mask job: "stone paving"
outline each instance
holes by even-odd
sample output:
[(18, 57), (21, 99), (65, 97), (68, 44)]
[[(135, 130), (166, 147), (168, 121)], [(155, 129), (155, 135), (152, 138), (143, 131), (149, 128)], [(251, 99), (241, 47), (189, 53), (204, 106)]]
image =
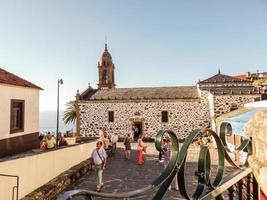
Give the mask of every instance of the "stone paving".
[[(103, 192), (125, 192), (134, 190), (145, 187), (147, 185), (152, 182), (155, 178), (159, 176), (164, 169), (163, 164), (158, 162), (158, 153), (155, 148), (153, 143), (146, 144), (149, 146), (147, 152), (145, 156), (145, 164), (141, 166), (137, 165), (136, 162), (137, 155), (136, 144), (132, 144), (131, 160), (124, 160), (124, 152), (122, 146), (120, 142), (119, 147), (115, 153), (108, 161), (108, 168), (104, 171), (103, 176), (104, 185)], [(195, 190), (197, 184), (197, 180), (193, 173), (197, 170), (198, 148), (192, 145), (191, 146), (187, 157), (186, 174), (186, 183), (189, 193), (192, 194)], [(69, 190), (76, 189), (82, 189), (95, 190), (96, 186), (96, 176), (95, 172), (90, 172), (83, 177), (72, 186)], [(179, 192), (180, 191), (168, 190), (163, 199), (168, 200), (172, 200), (183, 199)], [(130, 199), (141, 200), (147, 200), (152, 199), (155, 193), (151, 194), (151, 193), (143, 196), (132, 198)], [(217, 157), (214, 151), (211, 153), (212, 157), (212, 164), (217, 164), (216, 163)], [(77, 199), (81, 200), (85, 198), (77, 197), (73, 199)], [(217, 171), (213, 169), (212, 172), (213, 173)], [(98, 197), (97, 200), (103, 199)], [(213, 165), (214, 169), (215, 165)]]

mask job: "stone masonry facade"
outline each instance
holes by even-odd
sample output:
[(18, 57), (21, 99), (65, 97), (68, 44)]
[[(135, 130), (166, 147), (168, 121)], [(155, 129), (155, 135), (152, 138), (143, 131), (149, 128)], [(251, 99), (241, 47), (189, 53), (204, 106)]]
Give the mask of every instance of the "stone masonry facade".
[[(179, 100), (177, 101), (172, 101), (168, 102), (164, 101), (141, 102), (102, 102), (80, 103), (80, 120), (81, 124), (80, 131), (81, 135), (86, 136), (97, 136), (101, 127), (106, 127), (109, 134), (118, 133), (120, 137), (122, 137), (131, 132), (132, 124), (135, 122), (141, 122), (143, 127), (143, 133), (145, 137), (153, 138), (160, 129), (173, 130), (177, 135), (179, 139), (185, 138), (193, 129), (208, 127), (210, 122), (209, 116), (209, 112), (207, 108), (207, 102), (202, 100), (184, 101)], [(161, 120), (161, 111), (168, 111), (168, 122), (164, 123)], [(114, 122), (108, 122), (108, 111), (114, 111)]]
[(244, 106), (244, 104), (252, 102), (254, 102), (258, 97), (259, 99), (259, 95), (215, 95), (213, 96), (214, 108), (214, 112), (216, 116), (218, 116), (225, 113), (232, 111), (230, 110), (232, 109)]
[[(109, 134), (118, 133), (120, 137), (124, 137), (126, 134), (131, 133), (131, 129), (134, 123), (138, 122), (142, 122), (142, 134), (148, 138), (154, 138), (157, 132), (162, 129), (170, 130), (174, 131), (179, 139), (183, 139), (193, 130), (197, 128), (203, 128), (210, 127), (212, 122), (213, 113), (217, 116), (229, 112), (232, 108), (233, 105), (239, 107), (249, 102), (253, 102), (260, 95), (213, 95), (206, 91), (199, 91), (199, 99), (183, 100), (184, 99), (171, 100), (157, 100), (151, 101), (137, 100), (133, 101), (129, 100), (123, 100), (82, 101), (79, 102), (80, 133), (82, 136), (97, 137), (101, 128), (103, 127), (107, 128)], [(168, 111), (168, 122), (161, 122), (161, 111)], [(108, 111), (114, 111), (114, 122), (108, 122)]]

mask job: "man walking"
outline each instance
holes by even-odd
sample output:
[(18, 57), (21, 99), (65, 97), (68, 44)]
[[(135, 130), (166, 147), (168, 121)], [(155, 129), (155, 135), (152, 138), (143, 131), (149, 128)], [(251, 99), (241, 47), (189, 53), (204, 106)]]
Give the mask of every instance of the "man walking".
[(96, 146), (96, 147), (93, 151), (91, 156), (93, 164), (95, 167), (96, 172), (97, 176), (97, 182), (96, 191), (99, 192), (103, 187), (102, 177), (103, 171), (105, 168), (106, 167), (107, 155), (105, 151), (102, 147), (103, 145), (102, 141), (97, 141)]

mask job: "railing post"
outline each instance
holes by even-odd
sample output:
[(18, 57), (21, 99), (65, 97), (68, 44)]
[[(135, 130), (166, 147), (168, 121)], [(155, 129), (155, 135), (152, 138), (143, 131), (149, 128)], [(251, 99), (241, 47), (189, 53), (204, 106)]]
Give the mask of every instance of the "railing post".
[(255, 200), (259, 199), (259, 190), (258, 183), (254, 175), (253, 178), (253, 199), (257, 199)]
[(238, 183), (238, 195), (239, 193), (238, 197), (239, 195), (239, 200), (242, 200), (243, 198), (242, 199), (243, 195), (243, 179), (241, 179)]
[(233, 185), (229, 188), (228, 189), (229, 195), (229, 199), (232, 200), (234, 199), (235, 195), (235, 191), (236, 189), (234, 185)]
[(214, 199), (219, 200), (224, 200), (224, 197), (222, 193), (220, 194)]
[(253, 177), (251, 172), (250, 174), (248, 174), (247, 178), (246, 176), (247, 182), (247, 200), (250, 200), (251, 198), (251, 187), (252, 179)]

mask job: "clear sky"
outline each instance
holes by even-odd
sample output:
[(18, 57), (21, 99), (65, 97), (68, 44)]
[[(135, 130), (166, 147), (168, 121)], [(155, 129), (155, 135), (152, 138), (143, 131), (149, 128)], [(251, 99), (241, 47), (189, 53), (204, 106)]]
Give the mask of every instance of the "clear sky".
[(176, 0), (171, 1), (153, 0), (97, 0), (93, 1), (85, 0), (0, 0), (0, 66), (5, 69), (30, 81), (45, 89), (40, 94), (40, 110), (56, 110), (56, 95), (57, 79), (62, 78), (65, 84), (61, 86), (61, 100), (60, 105), (62, 109), (67, 101), (73, 99), (77, 89), (84, 90), (89, 83), (96, 89), (98, 78), (97, 63), (104, 49), (105, 35), (107, 38), (108, 48), (112, 55), (115, 66), (115, 76), (117, 87), (164, 86), (195, 85), (199, 79), (203, 80), (216, 73), (220, 67), (222, 74), (238, 74), (256, 70), (267, 71), (267, 0)]

